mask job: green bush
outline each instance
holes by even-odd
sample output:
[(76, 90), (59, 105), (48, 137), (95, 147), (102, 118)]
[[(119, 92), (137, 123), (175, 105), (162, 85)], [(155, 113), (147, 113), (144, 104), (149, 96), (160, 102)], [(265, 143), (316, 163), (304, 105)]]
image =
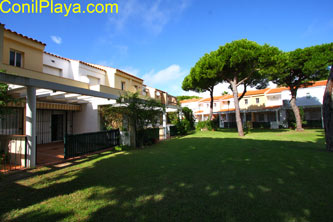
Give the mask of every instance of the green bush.
[(196, 127), (197, 130), (203, 130), (201, 129), (210, 130), (208, 131), (216, 130), (219, 126), (219, 121), (217, 118), (213, 120), (202, 121), (198, 122), (197, 126)]
[(191, 123), (186, 119), (182, 119), (181, 121), (179, 118), (175, 124), (174, 122), (176, 130), (176, 135), (186, 135), (192, 130)]
[(137, 131), (136, 140), (137, 147), (141, 147), (145, 145), (151, 145), (156, 143), (159, 139), (159, 128), (148, 128), (146, 129)]
[(182, 113), (183, 113), (185, 118), (189, 123), (190, 129), (187, 131), (195, 129), (195, 118), (193, 114), (193, 111), (187, 107), (185, 107), (182, 109)]

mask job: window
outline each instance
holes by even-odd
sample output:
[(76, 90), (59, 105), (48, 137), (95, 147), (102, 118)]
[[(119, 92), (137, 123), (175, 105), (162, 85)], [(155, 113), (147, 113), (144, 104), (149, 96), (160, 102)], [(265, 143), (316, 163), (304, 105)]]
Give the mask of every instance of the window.
[(214, 107), (218, 106), (216, 105), (218, 104), (214, 103)]
[(209, 104), (206, 104), (207, 108), (209, 107)]
[(248, 99), (245, 99), (245, 103), (247, 106), (248, 102)]
[(306, 98), (308, 99), (311, 98), (311, 95), (308, 91), (306, 94)]
[(260, 103), (260, 99), (258, 98), (256, 98), (256, 103), (259, 104)]
[(125, 90), (125, 82), (121, 82), (121, 90)]
[(22, 53), (12, 50), (10, 50), (10, 59), (9, 64), (13, 66), (20, 67), (22, 67)]

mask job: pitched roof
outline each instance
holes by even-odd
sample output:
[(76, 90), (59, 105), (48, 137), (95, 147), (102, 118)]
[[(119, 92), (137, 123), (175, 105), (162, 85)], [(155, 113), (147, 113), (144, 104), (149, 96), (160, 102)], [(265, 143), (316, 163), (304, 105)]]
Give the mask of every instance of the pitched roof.
[(314, 82), (314, 84), (307, 87), (313, 87), (322, 86), (326, 86), (327, 82), (327, 80), (320, 80), (322, 81), (318, 81)]
[(92, 65), (101, 66), (102, 67), (116, 69), (116, 71), (121, 72), (126, 75), (130, 76), (139, 80), (144, 81), (144, 80), (134, 75), (130, 74), (129, 73), (119, 69), (108, 66), (103, 65), (99, 65), (90, 63)]
[(94, 68), (101, 70), (105, 72), (106, 72), (106, 70), (99, 67), (90, 63), (87, 63), (79, 60), (80, 63), (88, 66)]
[(194, 99), (181, 100), (180, 103), (185, 103), (196, 102), (200, 100), (202, 100), (202, 98), (196, 99), (198, 98), (192, 98)]
[[(319, 80), (321, 81), (317, 81), (313, 82), (313, 84), (306, 87), (300, 87), (303, 88), (317, 87), (320, 86), (326, 86), (327, 82), (327, 80)], [(279, 93), (285, 90), (289, 90), (289, 88), (287, 87), (278, 87), (280, 88), (275, 88), (271, 89), (266, 93), (269, 94)]]
[(70, 61), (70, 59), (57, 55), (49, 52), (44, 51), (44, 53), (50, 55), (50, 56), (54, 56), (54, 57), (68, 61)]
[(229, 109), (222, 109), (216, 112), (222, 112), (235, 111), (235, 108), (231, 108)]
[(280, 93), (285, 90), (286, 90), (290, 89), (286, 87), (279, 87), (281, 88), (276, 88), (270, 89), (267, 93), (267, 94), (271, 94)]
[(199, 113), (203, 113), (205, 111), (201, 110), (194, 113), (197, 113), (195, 114)]
[(35, 42), (43, 45), (46, 46), (46, 44), (40, 41), (29, 37), (22, 34), (16, 32), (10, 29), (6, 28), (5, 29), (5, 25), (0, 23), (0, 25), (4, 27), (4, 31), (5, 30), (19, 36), (24, 38)]
[(59, 56), (55, 54), (44, 51), (44, 53), (55, 57), (61, 59), (68, 61), (74, 60), (72, 61), (77, 61), (82, 64), (86, 65), (90, 67), (98, 69), (105, 72), (107, 71), (101, 68), (96, 65), (93, 65), (93, 64), (78, 60), (66, 58), (61, 56)]
[(269, 89), (270, 91), (270, 88), (266, 88), (264, 89), (249, 91), (247, 91), (245, 95), (245, 96), (256, 95), (265, 94)]
[[(221, 96), (214, 96), (214, 101), (224, 99), (230, 95), (223, 95)], [(206, 98), (202, 100), (201, 101), (201, 102), (205, 102), (210, 101), (211, 98)]]

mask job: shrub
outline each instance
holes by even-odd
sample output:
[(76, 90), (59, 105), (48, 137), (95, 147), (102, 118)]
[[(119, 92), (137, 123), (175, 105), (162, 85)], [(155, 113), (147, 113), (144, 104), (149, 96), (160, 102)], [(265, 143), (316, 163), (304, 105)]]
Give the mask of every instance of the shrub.
[(196, 127), (198, 127), (195, 129), (200, 130), (205, 129), (210, 131), (217, 128), (216, 125), (216, 121), (214, 120), (210, 121), (212, 120), (208, 120), (206, 121), (202, 121), (198, 123)]
[(137, 131), (136, 140), (137, 147), (141, 147), (145, 145), (151, 145), (156, 143), (159, 139), (159, 128), (146, 128), (148, 129), (139, 130)]
[[(178, 135), (186, 135), (192, 130), (191, 123), (186, 119), (181, 119), (183, 120), (178, 119), (174, 124), (175, 125), (172, 132), (173, 135), (171, 136)], [(171, 132), (171, 127), (170, 130)]]
[(193, 111), (187, 107), (184, 107), (182, 110), (183, 113), (185, 118), (189, 123), (190, 129), (188, 130), (192, 130), (195, 129), (195, 118), (193, 114)]

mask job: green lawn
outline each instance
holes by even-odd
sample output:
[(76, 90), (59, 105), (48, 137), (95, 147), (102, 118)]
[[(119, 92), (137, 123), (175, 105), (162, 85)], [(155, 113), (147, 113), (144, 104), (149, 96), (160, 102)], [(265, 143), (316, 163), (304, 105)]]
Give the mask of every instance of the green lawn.
[(181, 138), (163, 142), (142, 150), (114, 153), (108, 152), (72, 162), (71, 166), (61, 168), (47, 167), (25, 173), (17, 173), (3, 177), (0, 182), (0, 221), (124, 221), (286, 221), (333, 221), (333, 153), (327, 153), (325, 149), (322, 130), (307, 130), (299, 134), (289, 130), (269, 131), (251, 131), (242, 139), (238, 138), (237, 133), (232, 131), (208, 132), (201, 132)]

